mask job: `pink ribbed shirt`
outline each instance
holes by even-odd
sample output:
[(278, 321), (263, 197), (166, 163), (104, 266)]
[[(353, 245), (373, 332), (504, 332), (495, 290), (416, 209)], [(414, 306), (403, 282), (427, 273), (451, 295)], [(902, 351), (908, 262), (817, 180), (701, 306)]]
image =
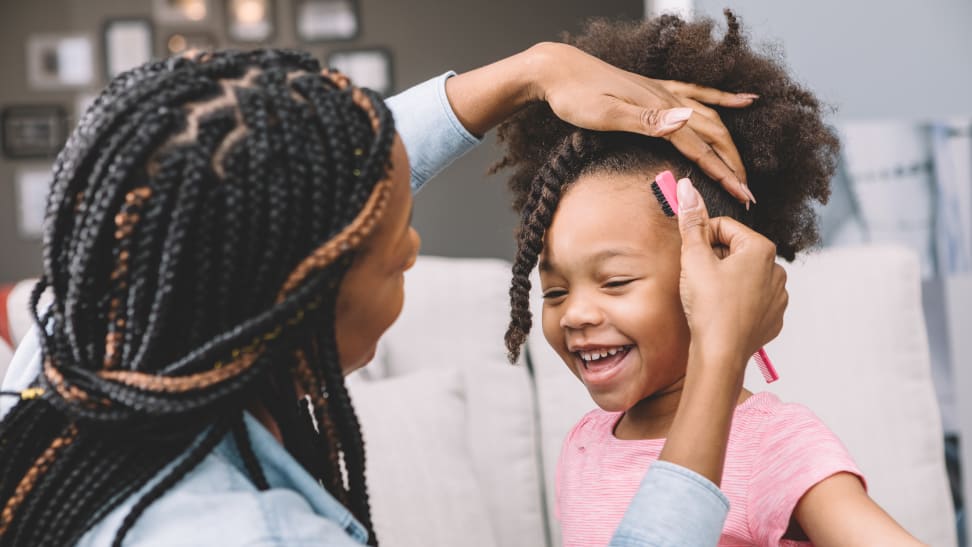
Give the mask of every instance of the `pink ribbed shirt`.
[[(801, 405), (783, 403), (772, 393), (757, 393), (735, 408), (721, 488), (732, 504), (719, 543), (721, 547), (809, 545), (804, 542), (781, 540), (797, 502), (814, 485), (837, 472), (849, 472), (861, 477), (860, 472), (840, 440), (807, 408)], [(607, 545), (648, 468), (659, 456), (665, 439), (619, 440), (612, 434), (621, 414), (596, 409), (583, 417), (567, 436), (563, 446), (556, 474), (556, 509), (561, 525), (564, 547), (591, 547)]]

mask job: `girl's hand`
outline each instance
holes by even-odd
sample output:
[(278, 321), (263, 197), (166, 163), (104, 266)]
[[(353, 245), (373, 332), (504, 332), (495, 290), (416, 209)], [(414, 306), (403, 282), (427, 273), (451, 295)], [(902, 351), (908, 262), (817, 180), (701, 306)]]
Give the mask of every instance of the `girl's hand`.
[(702, 103), (731, 107), (747, 107), (758, 97), (752, 94), (737, 94), (675, 81), (656, 80), (624, 71), (566, 44), (544, 43), (531, 48), (536, 77), (532, 94), (537, 99), (546, 101), (560, 118), (576, 126), (599, 131), (625, 131), (666, 138), (686, 157), (698, 164), (703, 171), (721, 184), (732, 195), (745, 204), (754, 199), (747, 186), (743, 164), (729, 133), (716, 112)]
[(775, 245), (764, 237), (738, 222), (726, 217), (710, 219), (701, 197), (687, 178), (678, 181), (679, 223), (682, 238), (680, 294), (694, 343), (703, 348), (730, 350), (743, 365), (754, 352), (778, 335), (782, 328), (784, 311), (788, 302), (785, 270), (775, 262)]

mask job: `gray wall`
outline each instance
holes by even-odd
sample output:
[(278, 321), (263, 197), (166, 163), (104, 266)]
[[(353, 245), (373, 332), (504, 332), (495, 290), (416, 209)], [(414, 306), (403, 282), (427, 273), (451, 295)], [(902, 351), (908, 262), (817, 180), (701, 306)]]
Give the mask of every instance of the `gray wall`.
[(695, 12), (720, 18), (723, 7), (730, 6), (756, 38), (774, 40), (783, 46), (788, 67), (806, 84), (837, 109), (835, 119), (894, 118), (917, 120), (971, 114), (972, 109), (972, 3), (968, 0), (817, 0), (810, 2), (786, 0), (694, 0)]
[[(385, 46), (393, 52), (397, 87), (401, 89), (450, 69), (463, 72), (516, 52), (536, 42), (556, 38), (560, 31), (577, 29), (580, 21), (592, 15), (639, 17), (643, 11), (643, 0), (528, 0), (360, 0), (363, 28), (357, 40), (329, 46), (335, 48)], [(495, 152), (489, 142), (467, 156), (423, 190), (416, 204), (415, 224), (423, 236), (423, 253), (453, 256), (513, 256), (512, 232), (515, 220), (508, 206), (503, 182), (498, 176), (487, 180), (485, 173)], [(36, 102), (60, 102), (73, 114), (77, 92), (40, 92), (28, 89), (26, 81), (25, 40), (30, 33), (80, 31), (93, 35), (100, 56), (100, 29), (106, 17), (151, 15), (150, 0), (0, 0), (0, 64), (5, 72), (0, 82), (0, 106)], [(16, 230), (14, 178), (17, 167), (39, 163), (0, 158), (0, 284), (37, 274), (40, 266), (40, 241), (21, 239)], [(276, 0), (278, 23), (277, 45), (295, 46), (292, 0)], [(224, 40), (221, 11), (223, 0), (209, 0), (217, 8), (207, 31)], [(327, 54), (328, 45), (302, 46), (322, 58)], [(171, 28), (156, 28), (157, 49), (161, 51), (162, 42)]]

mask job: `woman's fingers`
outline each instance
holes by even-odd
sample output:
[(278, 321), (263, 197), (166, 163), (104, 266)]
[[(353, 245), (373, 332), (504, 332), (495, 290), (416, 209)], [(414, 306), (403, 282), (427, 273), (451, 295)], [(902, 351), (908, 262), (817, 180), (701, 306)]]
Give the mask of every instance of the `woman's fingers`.
[[(755, 259), (766, 261), (775, 265), (773, 260), (776, 255), (776, 247), (769, 239), (734, 219), (727, 217), (717, 217), (708, 220), (709, 235), (712, 246), (722, 246), (727, 248), (725, 258), (742, 253), (753, 254)], [(783, 279), (785, 283), (785, 273)]]
[(685, 106), (692, 108), (694, 112), (699, 114), (718, 124), (722, 125), (723, 124), (722, 120), (717, 111), (696, 100), (687, 98), (682, 98), (680, 102)]
[(600, 109), (593, 105), (588, 111), (592, 117), (582, 125), (593, 130), (615, 131), (619, 130), (654, 137), (665, 137), (684, 127), (693, 113), (692, 109), (687, 107), (680, 107), (665, 109), (646, 107), (630, 103), (617, 98), (604, 98)]
[[(721, 185), (728, 192), (743, 204), (752, 201), (752, 196), (735, 172), (705, 140), (690, 127), (684, 128), (671, 134), (667, 138), (684, 156), (697, 165), (710, 177)], [(726, 139), (732, 147), (731, 140), (726, 132)], [(720, 147), (726, 148), (725, 144)]]
[(760, 96), (750, 93), (733, 93), (694, 84), (677, 81), (667, 80), (661, 82), (664, 88), (675, 95), (692, 99), (707, 104), (735, 108), (750, 106)]
[(688, 122), (688, 126), (706, 142), (719, 156), (723, 161), (736, 175), (745, 186), (746, 182), (745, 171), (740, 154), (732, 140), (728, 130), (714, 112), (715, 120), (706, 115), (693, 115)]

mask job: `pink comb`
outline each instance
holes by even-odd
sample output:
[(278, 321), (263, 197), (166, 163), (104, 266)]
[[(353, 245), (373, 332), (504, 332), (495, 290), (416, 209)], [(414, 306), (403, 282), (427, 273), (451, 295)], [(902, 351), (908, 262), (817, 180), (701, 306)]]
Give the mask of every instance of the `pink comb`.
[[(652, 185), (652, 189), (659, 201), (665, 214), (669, 216), (677, 216), (678, 207), (677, 190), (677, 183), (673, 174), (670, 171), (666, 170), (657, 175)], [(759, 350), (753, 357), (764, 378), (767, 383), (771, 383), (779, 379), (779, 376), (764, 348), (760, 348)]]

